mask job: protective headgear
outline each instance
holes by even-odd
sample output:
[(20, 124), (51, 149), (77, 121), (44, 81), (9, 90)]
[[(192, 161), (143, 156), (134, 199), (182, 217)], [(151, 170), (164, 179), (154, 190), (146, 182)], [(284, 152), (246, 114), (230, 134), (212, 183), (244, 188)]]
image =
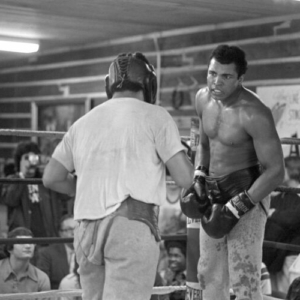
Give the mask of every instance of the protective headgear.
[(146, 61), (144, 56), (140, 53), (133, 53), (135, 54), (127, 53), (122, 53), (112, 62), (109, 68), (109, 72), (105, 79), (106, 91), (108, 99), (112, 98), (113, 94), (112, 89), (112, 84), (116, 88), (122, 88), (123, 84), (130, 83), (140, 86), (143, 91), (144, 97), (144, 101), (149, 103), (154, 104), (156, 100), (157, 84), (156, 73), (155, 75), (154, 67)]

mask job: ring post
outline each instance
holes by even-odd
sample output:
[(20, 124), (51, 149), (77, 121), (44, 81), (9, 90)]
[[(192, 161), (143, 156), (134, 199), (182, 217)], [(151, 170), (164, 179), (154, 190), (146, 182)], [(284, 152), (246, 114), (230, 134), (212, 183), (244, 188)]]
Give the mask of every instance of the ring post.
[(187, 218), (187, 264), (186, 295), (186, 300), (202, 300), (202, 292), (200, 288), (197, 276), (197, 267), (200, 254), (199, 241), (200, 219), (193, 219)]
[[(199, 235), (200, 227), (200, 219), (195, 219), (187, 218), (187, 268), (186, 291), (186, 300), (202, 300), (202, 291), (201, 291), (197, 276), (197, 268), (198, 262), (200, 255)], [(190, 145), (192, 152), (192, 161), (195, 166), (199, 159), (197, 155), (197, 147), (199, 143), (200, 134), (199, 129), (199, 118), (192, 118), (191, 122)]]

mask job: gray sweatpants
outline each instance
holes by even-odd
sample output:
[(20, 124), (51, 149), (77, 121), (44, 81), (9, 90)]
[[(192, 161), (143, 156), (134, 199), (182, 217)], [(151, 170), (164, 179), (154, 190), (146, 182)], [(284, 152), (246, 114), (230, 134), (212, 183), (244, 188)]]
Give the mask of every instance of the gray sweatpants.
[(116, 216), (112, 215), (100, 220), (92, 221), (86, 220), (79, 223), (75, 230), (74, 237), (74, 246), (79, 267), (80, 280), (83, 291), (83, 300), (143, 300), (150, 299), (155, 278), (157, 268), (159, 253), (159, 246), (147, 225), (141, 221), (130, 220), (122, 216)]
[[(257, 205), (240, 219), (238, 223), (227, 236), (221, 239), (213, 239), (208, 236), (200, 225), (200, 258), (198, 264), (198, 277), (200, 285), (200, 289), (203, 290), (203, 300), (229, 300), (229, 289), (232, 288), (238, 300), (263, 300), (260, 286), (262, 254), (262, 246), (263, 242), (265, 225), (267, 217), (265, 212), (261, 207), (261, 205)], [(265, 209), (269, 209), (270, 200), (268, 196), (263, 202)]]

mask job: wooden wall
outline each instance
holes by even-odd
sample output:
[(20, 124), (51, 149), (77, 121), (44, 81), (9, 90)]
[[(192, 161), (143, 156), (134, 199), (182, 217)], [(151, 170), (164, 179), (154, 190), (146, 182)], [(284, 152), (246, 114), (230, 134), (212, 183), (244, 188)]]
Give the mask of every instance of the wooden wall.
[[(206, 73), (208, 58), (211, 52), (218, 44), (225, 43), (240, 45), (246, 52), (249, 64), (249, 69), (245, 78), (245, 86), (255, 91), (257, 86), (267, 86), (296, 84), (300, 83), (300, 17), (292, 16), (254, 20), (188, 28), (120, 39), (90, 45), (80, 48), (41, 54), (28, 60), (22, 60), (3, 63), (0, 67), (0, 128), (19, 129), (36, 129), (36, 124), (33, 118), (36, 106), (45, 103), (72, 103), (86, 101), (89, 107), (107, 101), (104, 86), (104, 80), (109, 64), (114, 57), (121, 52), (142, 51), (156, 68), (159, 81), (158, 104), (166, 108), (174, 118), (178, 125), (181, 135), (189, 135), (192, 117), (196, 115), (193, 106), (195, 92), (206, 83)], [(18, 141), (25, 138), (5, 136), (0, 136), (0, 158), (7, 158), (11, 157), (13, 149)]]

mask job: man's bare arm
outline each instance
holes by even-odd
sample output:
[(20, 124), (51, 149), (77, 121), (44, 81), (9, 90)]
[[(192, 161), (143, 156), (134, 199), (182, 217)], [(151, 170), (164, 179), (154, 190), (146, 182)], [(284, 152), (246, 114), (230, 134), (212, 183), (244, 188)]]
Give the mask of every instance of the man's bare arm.
[(72, 174), (59, 162), (55, 159), (51, 158), (44, 171), (43, 178), (43, 182), (44, 186), (48, 188), (61, 193), (66, 194), (70, 196), (74, 196), (76, 191), (76, 177)]
[(251, 187), (248, 192), (254, 203), (257, 203), (273, 191), (278, 185), (282, 183), (284, 176), (284, 165), (282, 147), (275, 126), (271, 112), (267, 107), (258, 107), (243, 120), (244, 121), (245, 129), (252, 138), (257, 157), (263, 168), (263, 173), (254, 183)]
[(177, 185), (184, 188), (188, 188), (192, 185), (193, 179), (193, 175), (194, 169), (192, 165), (184, 151), (180, 151), (170, 158), (166, 163), (166, 165), (171, 175), (171, 176)]

